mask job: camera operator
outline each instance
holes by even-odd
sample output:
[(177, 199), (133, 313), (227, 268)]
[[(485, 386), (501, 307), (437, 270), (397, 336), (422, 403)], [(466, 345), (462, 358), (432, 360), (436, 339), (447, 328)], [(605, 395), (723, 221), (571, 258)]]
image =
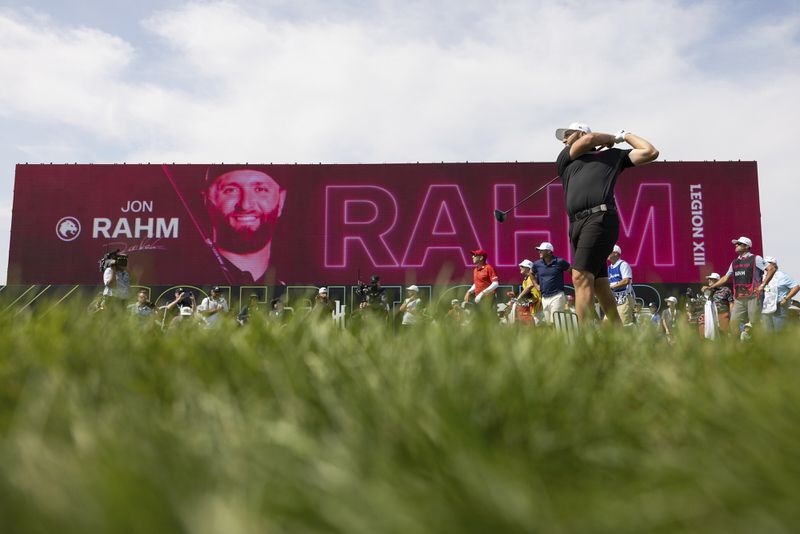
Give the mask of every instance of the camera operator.
[(372, 275), (370, 285), (365, 285), (359, 281), (356, 292), (360, 304), (367, 304), (364, 307), (358, 306), (363, 312), (370, 313), (374, 316), (387, 321), (389, 311), (388, 298), (384, 289), (381, 285), (379, 276)]
[(226, 300), (222, 295), (221, 287), (216, 286), (211, 289), (210, 296), (203, 299), (197, 310), (205, 320), (206, 326), (212, 327), (218, 324), (229, 310), (228, 304)]
[(104, 308), (108, 310), (124, 310), (125, 304), (129, 296), (130, 288), (130, 279), (127, 270), (128, 257), (124, 254), (120, 254), (118, 250), (106, 255), (101, 261), (101, 266), (103, 270), (103, 280), (104, 288), (103, 292)]

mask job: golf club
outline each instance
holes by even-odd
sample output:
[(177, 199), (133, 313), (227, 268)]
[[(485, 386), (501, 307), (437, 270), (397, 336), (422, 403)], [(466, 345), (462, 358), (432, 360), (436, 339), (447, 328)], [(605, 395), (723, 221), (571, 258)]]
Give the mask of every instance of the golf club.
[(555, 180), (559, 179), (559, 176), (556, 176), (546, 183), (541, 187), (532, 193), (528, 195), (521, 200), (509, 209), (504, 211), (497, 209), (494, 212), (494, 216), (497, 221), (501, 223), (505, 221), (507, 214), (522, 204), (554, 182)]

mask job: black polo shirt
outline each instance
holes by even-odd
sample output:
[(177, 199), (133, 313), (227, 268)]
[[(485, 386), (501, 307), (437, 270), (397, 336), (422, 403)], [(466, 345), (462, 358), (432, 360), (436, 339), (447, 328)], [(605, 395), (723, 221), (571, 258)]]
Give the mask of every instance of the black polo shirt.
[(586, 153), (573, 161), (570, 157), (570, 147), (566, 145), (557, 158), (557, 169), (564, 188), (565, 204), (567, 213), (571, 218), (575, 213), (604, 204), (615, 207), (614, 189), (617, 178), (624, 169), (633, 166), (629, 156), (630, 150), (625, 150), (614, 148)]

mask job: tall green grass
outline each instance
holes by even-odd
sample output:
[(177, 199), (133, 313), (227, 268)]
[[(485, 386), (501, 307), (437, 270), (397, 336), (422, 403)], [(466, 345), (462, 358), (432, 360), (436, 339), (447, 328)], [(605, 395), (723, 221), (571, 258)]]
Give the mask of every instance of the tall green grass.
[(0, 532), (332, 532), (359, 533), (472, 532), (792, 532), (800, 522), (800, 333), (792, 331), (743, 344), (736, 341), (704, 342), (685, 332), (671, 347), (648, 331), (591, 331), (572, 341), (545, 329), (521, 331), (489, 324), (462, 329), (433, 325), (396, 333), (377, 327), (343, 332), (324, 322), (182, 331), (167, 334), (85, 316), (83, 310), (56, 309), (44, 317), (0, 316)]

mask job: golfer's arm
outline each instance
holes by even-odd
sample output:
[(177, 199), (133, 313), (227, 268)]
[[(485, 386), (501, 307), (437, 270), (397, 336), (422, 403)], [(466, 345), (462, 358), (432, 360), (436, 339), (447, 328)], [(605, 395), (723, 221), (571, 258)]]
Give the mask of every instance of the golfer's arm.
[(582, 136), (570, 146), (570, 158), (573, 160), (589, 152), (598, 146), (605, 146), (615, 143), (615, 136), (610, 134), (594, 132)]
[(644, 139), (631, 133), (627, 133), (625, 136), (625, 141), (634, 148), (630, 153), (629, 157), (634, 166), (641, 165), (652, 162), (659, 156), (659, 152), (651, 143)]

